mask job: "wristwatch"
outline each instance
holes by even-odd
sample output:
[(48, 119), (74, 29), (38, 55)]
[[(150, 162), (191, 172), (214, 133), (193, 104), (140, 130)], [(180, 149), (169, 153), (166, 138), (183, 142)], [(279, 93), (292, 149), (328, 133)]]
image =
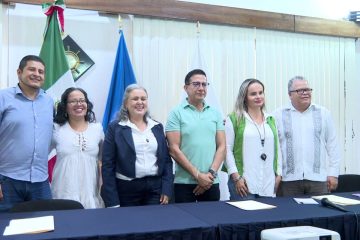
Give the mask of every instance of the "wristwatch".
[(216, 171), (211, 168), (207, 171), (215, 178), (217, 178), (218, 174)]

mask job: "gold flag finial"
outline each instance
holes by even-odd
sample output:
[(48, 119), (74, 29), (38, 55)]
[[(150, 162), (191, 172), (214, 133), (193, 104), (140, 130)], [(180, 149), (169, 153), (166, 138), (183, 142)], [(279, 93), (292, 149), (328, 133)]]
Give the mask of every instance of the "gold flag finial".
[(118, 14), (118, 17), (119, 29), (122, 30), (122, 18), (120, 14)]

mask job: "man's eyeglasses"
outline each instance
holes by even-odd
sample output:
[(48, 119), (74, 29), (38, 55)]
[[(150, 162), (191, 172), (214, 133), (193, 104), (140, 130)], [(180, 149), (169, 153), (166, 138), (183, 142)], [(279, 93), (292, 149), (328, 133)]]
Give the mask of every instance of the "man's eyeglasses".
[(87, 99), (80, 99), (76, 100), (73, 100), (66, 102), (71, 105), (82, 104), (87, 103), (86, 100)]
[(192, 85), (196, 88), (199, 88), (200, 86), (200, 85), (204, 88), (205, 88), (211, 83), (205, 82), (192, 82), (185, 85)]
[(305, 94), (312, 93), (313, 89), (309, 88), (303, 88), (305, 89), (300, 89), (288, 91), (291, 93), (295, 92), (299, 95)]

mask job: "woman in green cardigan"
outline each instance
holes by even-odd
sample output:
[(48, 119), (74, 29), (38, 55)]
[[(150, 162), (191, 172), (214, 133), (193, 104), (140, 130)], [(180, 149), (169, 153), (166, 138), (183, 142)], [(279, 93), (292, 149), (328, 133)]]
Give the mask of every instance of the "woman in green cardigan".
[(278, 135), (274, 118), (265, 113), (265, 101), (264, 86), (262, 82), (256, 79), (246, 79), (240, 87), (234, 110), (227, 118), (225, 126), (227, 151), (225, 166), (229, 175), (229, 179), (228, 183), (230, 194), (230, 200), (252, 199), (256, 196), (274, 197), (278, 186), (281, 180), (281, 152), (279, 146)]

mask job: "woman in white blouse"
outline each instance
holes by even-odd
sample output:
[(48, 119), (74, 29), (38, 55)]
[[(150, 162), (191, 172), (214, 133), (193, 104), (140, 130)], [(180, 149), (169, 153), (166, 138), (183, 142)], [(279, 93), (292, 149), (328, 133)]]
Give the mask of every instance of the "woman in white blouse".
[(57, 106), (57, 111), (54, 120), (54, 125), (52, 145), (56, 148), (57, 158), (53, 173), (51, 187), (53, 198), (62, 199), (69, 199), (78, 201), (86, 208), (99, 208), (104, 206), (103, 202), (100, 196), (100, 161), (101, 151), (104, 135), (102, 125), (95, 121), (95, 115), (93, 111), (93, 105), (89, 100), (86, 93), (83, 89), (71, 87), (62, 94), (61, 99)]
[(163, 204), (167, 204), (171, 196), (173, 180), (172, 165), (164, 132), (163, 126), (149, 117), (148, 104), (148, 95), (146, 89), (136, 84), (131, 84), (125, 90), (122, 105), (116, 120), (109, 124), (104, 141), (102, 173), (103, 183), (101, 192), (106, 207), (118, 207)]
[(251, 199), (258, 195), (261, 196), (273, 197), (281, 180), (281, 154), (275, 120), (272, 116), (267, 115), (264, 111), (265, 106), (264, 85), (258, 79), (246, 79), (240, 87), (234, 110), (227, 118), (225, 126), (227, 150), (225, 165), (229, 176), (228, 184), (230, 193), (230, 199), (234, 200)]

